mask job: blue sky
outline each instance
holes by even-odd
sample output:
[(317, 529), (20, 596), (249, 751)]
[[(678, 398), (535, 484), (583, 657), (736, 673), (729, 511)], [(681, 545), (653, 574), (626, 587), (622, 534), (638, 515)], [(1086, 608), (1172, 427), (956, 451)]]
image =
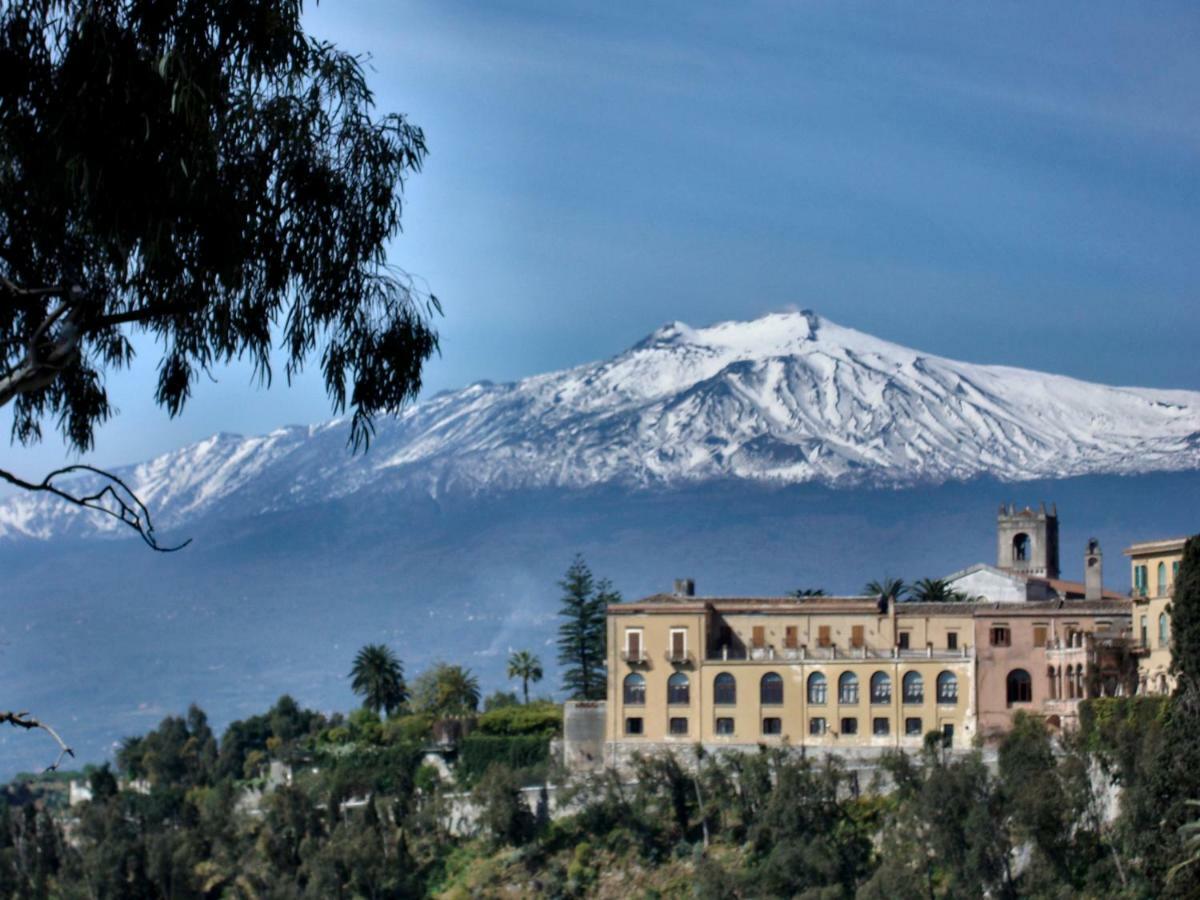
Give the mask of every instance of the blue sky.
[[(311, 32), (370, 55), (380, 110), (404, 112), (425, 129), (431, 150), (426, 170), (408, 184), (404, 232), (390, 259), (426, 281), (443, 301), (442, 355), (426, 369), (430, 391), (483, 379), (504, 380), (611, 355), (673, 318), (697, 324), (800, 306), (887, 339), (950, 357), (1031, 367), (1109, 383), (1199, 389), (1200, 183), (1200, 9), (1193, 4), (717, 3), (441, 3), (327, 2), (308, 10)], [(140, 459), (220, 430), (250, 433), (329, 417), (329, 406), (315, 377), (260, 392), (243, 369), (220, 371), (176, 422), (152, 405), (155, 348), (145, 345), (135, 370), (109, 379), (121, 415), (100, 433), (93, 460), (107, 465)], [(31, 475), (64, 457), (52, 439), (34, 450), (9, 449), (8, 466)]]

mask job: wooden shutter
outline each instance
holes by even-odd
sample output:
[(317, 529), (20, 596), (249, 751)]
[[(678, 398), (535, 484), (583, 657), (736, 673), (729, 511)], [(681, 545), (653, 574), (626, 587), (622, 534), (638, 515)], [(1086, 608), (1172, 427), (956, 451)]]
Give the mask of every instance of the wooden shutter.
[(1047, 626), (1043, 625), (1035, 625), (1033, 629), (1033, 645), (1036, 647), (1046, 647), (1047, 630)]
[(818, 629), (818, 646), (824, 647), (828, 647), (831, 643), (830, 626), (822, 625)]
[(752, 643), (755, 648), (762, 648), (765, 644), (765, 630), (764, 626), (753, 626), (752, 633)]
[(630, 659), (639, 659), (641, 654), (641, 648), (640, 644), (641, 634), (639, 631), (629, 631), (627, 634), (627, 650)]
[(674, 658), (682, 658), (685, 653), (685, 632), (681, 631), (674, 631), (671, 636), (672, 640), (672, 654)]
[(796, 649), (798, 645), (798, 631), (796, 626), (786, 626), (785, 633), (785, 648), (790, 649)]
[(861, 648), (864, 644), (864, 626), (858, 625), (852, 626), (851, 641), (851, 646), (855, 648)]

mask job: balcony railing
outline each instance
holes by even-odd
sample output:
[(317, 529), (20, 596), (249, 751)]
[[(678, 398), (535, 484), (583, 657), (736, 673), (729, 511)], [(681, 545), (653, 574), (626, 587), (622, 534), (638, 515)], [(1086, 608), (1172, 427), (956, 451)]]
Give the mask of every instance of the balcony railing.
[(649, 663), (649, 657), (642, 648), (637, 650), (623, 650), (620, 655), (622, 660), (632, 665), (640, 665)]
[(856, 647), (841, 647), (834, 645), (823, 647), (809, 647), (803, 645), (795, 648), (752, 647), (745, 650), (727, 647), (711, 648), (706, 656), (707, 662), (743, 662), (784, 661), (788, 662), (807, 661), (869, 659), (916, 659), (929, 658), (946, 660), (974, 658), (974, 647), (965, 646), (953, 649), (928, 647), (919, 649)]
[(687, 665), (692, 664), (693, 660), (691, 653), (684, 651), (680, 652), (669, 648), (664, 655), (666, 661), (674, 665)]

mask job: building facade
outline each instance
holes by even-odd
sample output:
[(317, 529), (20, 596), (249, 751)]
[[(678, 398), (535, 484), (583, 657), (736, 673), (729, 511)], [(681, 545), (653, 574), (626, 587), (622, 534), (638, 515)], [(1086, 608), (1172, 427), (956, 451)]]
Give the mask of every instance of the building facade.
[(605, 726), (607, 762), (619, 764), (629, 752), (700, 743), (710, 750), (774, 744), (867, 757), (888, 749), (918, 749), (932, 731), (949, 747), (968, 747), (977, 736), (989, 741), (1008, 729), (1020, 709), (1042, 715), (1054, 726), (1069, 727), (1077, 721), (1078, 702), (1092, 696), (1132, 694), (1137, 684), (1137, 667), (1128, 651), (1131, 637), (1130, 599), (1103, 589), (1100, 545), (1087, 542), (1084, 583), (1059, 579), (1057, 515), (1002, 506), (998, 521), (997, 566), (979, 564), (949, 577), (950, 585), (971, 599), (962, 602), (916, 603), (869, 597), (697, 597), (692, 580), (677, 580), (674, 591), (608, 607), (608, 697)]
[(1170, 604), (1186, 538), (1175, 538), (1134, 544), (1123, 552), (1130, 557), (1131, 568), (1133, 629), (1138, 656), (1139, 693), (1168, 694), (1175, 688), (1175, 679), (1170, 670), (1171, 658), (1171, 635)]
[(850, 752), (858, 748), (919, 747), (928, 731), (937, 730), (950, 745), (968, 743), (975, 735), (973, 630), (970, 616), (942, 604), (904, 604), (904, 610), (872, 598), (707, 598), (676, 592), (608, 608), (610, 686), (606, 732), (613, 752), (699, 742), (711, 748), (780, 744)]

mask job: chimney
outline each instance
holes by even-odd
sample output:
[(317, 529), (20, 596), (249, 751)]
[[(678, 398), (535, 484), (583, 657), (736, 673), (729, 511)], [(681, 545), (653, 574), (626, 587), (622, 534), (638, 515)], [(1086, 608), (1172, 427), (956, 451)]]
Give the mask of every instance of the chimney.
[(1097, 539), (1091, 537), (1087, 544), (1085, 556), (1085, 576), (1084, 580), (1085, 592), (1085, 599), (1091, 601), (1101, 600), (1103, 595), (1102, 566), (1102, 553)]
[(674, 580), (674, 595), (682, 597), (691, 597), (695, 595), (695, 583), (693, 579), (689, 578), (678, 578)]

